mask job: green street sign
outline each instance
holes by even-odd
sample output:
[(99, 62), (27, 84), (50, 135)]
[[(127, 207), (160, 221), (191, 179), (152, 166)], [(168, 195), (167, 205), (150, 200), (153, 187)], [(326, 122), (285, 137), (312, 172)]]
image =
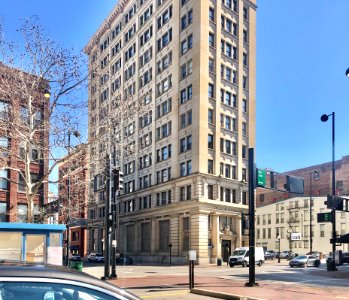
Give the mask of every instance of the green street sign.
[(257, 169), (257, 186), (261, 187), (265, 187), (266, 185), (266, 170), (264, 169)]
[(328, 212), (324, 213), (318, 213), (317, 216), (317, 222), (319, 223), (328, 222), (332, 222), (332, 212)]

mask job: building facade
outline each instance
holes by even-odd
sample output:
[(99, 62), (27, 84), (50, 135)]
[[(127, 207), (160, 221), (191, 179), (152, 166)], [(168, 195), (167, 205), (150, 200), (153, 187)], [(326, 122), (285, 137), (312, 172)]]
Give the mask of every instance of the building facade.
[[(321, 164), (307, 167), (300, 169), (284, 172), (287, 174), (304, 178), (304, 195), (308, 196), (312, 193), (312, 196), (326, 196), (332, 194), (332, 162), (328, 162)], [(335, 162), (336, 182), (336, 195), (349, 195), (349, 156), (344, 156)], [(257, 189), (257, 194), (256, 203), (257, 207), (267, 205), (281, 200), (290, 198), (292, 196), (288, 193), (283, 193), (260, 189)], [(318, 172), (315, 176), (314, 172)]]
[[(45, 98), (45, 82), (40, 78), (17, 69), (12, 68), (0, 63), (0, 152), (0, 222), (27, 222), (30, 206), (27, 195), (27, 187), (26, 182), (31, 178), (31, 182), (34, 186), (38, 178), (42, 178), (43, 174), (46, 174), (48, 169), (48, 153), (47, 146), (49, 142), (47, 115), (45, 108), (50, 99)], [(44, 222), (45, 220), (42, 209), (47, 202), (48, 194), (48, 183), (43, 183), (38, 190), (33, 201), (34, 222)], [(25, 174), (26, 165), (29, 165), (28, 174)]]
[[(312, 197), (312, 215), (310, 216), (310, 198), (305, 196), (303, 197), (296, 197), (279, 201), (258, 208), (256, 214), (256, 246), (262, 246), (269, 250), (279, 251), (279, 242), (281, 251), (292, 251), (299, 254), (305, 254), (310, 251), (310, 217), (311, 218), (313, 242), (312, 247), (313, 251), (318, 251), (328, 255), (332, 250), (332, 244), (329, 242), (332, 237), (332, 222), (317, 222), (317, 213), (331, 212), (324, 203), (328, 197)], [(342, 236), (349, 232), (349, 212), (336, 211), (336, 234)], [(336, 250), (349, 251), (349, 244), (341, 244), (336, 247)], [(292, 233), (296, 233), (297, 240), (292, 240)]]
[[(69, 156), (63, 163), (58, 164), (59, 178), (58, 200), (59, 204), (58, 215), (58, 223), (62, 224), (67, 224), (67, 231), (65, 232), (64, 247), (65, 249), (69, 248), (71, 254), (76, 254), (83, 257), (87, 254), (86, 241), (86, 231), (87, 231), (84, 220), (87, 218), (88, 196), (88, 161), (87, 144), (81, 144), (70, 151)], [(68, 245), (67, 244), (67, 234), (69, 234)]]
[[(256, 5), (255, 0), (227, 0), (217, 1), (183, 0), (179, 1), (163, 0), (123, 0), (116, 6), (86, 46), (85, 51), (89, 57), (89, 137), (91, 170), (90, 178), (96, 178), (89, 191), (91, 229), (89, 233), (89, 252), (101, 252), (105, 247), (105, 175), (107, 155), (112, 155), (111, 168), (118, 168), (124, 172), (124, 189), (117, 198), (117, 247), (119, 252), (129, 255), (139, 262), (157, 262), (167, 260), (171, 249), (173, 264), (186, 262), (189, 250), (196, 250), (198, 263), (214, 262), (218, 258), (225, 257), (236, 247), (247, 244), (247, 240), (241, 235), (241, 212), (247, 210), (247, 149), (255, 146), (255, 83)], [(127, 107), (128, 115), (120, 111), (126, 101), (131, 104)]]

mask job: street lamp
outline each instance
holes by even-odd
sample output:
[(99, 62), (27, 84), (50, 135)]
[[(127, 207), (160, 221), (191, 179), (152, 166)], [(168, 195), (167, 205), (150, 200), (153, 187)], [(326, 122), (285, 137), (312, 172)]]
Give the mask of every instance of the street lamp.
[(281, 240), (280, 242), (281, 238), (279, 234), (277, 237), (278, 245), (278, 263), (280, 263), (280, 260), (281, 256), (280, 258), (281, 254)]
[(313, 206), (312, 191), (312, 179), (317, 180), (321, 179), (320, 178), (320, 174), (318, 170), (314, 170), (309, 173), (310, 177), (310, 201), (309, 205), (310, 227), (310, 254), (312, 254), (313, 248), (312, 250), (313, 243), (312, 226), (312, 210)]
[[(330, 113), (332, 114), (326, 115), (328, 114), (324, 114), (320, 117), (322, 122), (327, 122), (329, 118), (329, 116), (332, 116), (332, 196), (335, 196), (335, 112)], [(336, 243), (336, 213), (335, 209), (332, 209), (332, 257), (333, 259), (331, 268), (327, 269), (333, 271), (337, 270), (336, 267), (335, 259)], [(347, 75), (349, 73), (348, 72), (349, 68), (347, 71)]]
[[(70, 172), (70, 170), (69, 169), (67, 176), (66, 184), (67, 188), (68, 211), (67, 222), (66, 228), (67, 226), (66, 251), (67, 254), (66, 259), (66, 266), (69, 266), (69, 262), (70, 242), (70, 221), (71, 214), (70, 216), (71, 204), (71, 196), (70, 198), (71, 192)], [(69, 129), (67, 133), (68, 141), (68, 148), (67, 146), (68, 155), (70, 154), (71, 146), (71, 135), (72, 133)], [(74, 131), (73, 134), (76, 138), (80, 138), (80, 134), (78, 131)]]
[(348, 78), (349, 76), (349, 67), (346, 71), (346, 73), (345, 73)]

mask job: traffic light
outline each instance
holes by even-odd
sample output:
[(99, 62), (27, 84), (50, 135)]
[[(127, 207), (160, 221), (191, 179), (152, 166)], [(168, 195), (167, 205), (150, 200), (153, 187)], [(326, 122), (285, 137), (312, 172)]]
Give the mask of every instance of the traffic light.
[(123, 183), (124, 181), (123, 176), (124, 176), (123, 172), (117, 169), (114, 169), (113, 171), (114, 187), (115, 191), (118, 191), (123, 190)]
[(337, 210), (341, 210), (342, 212), (344, 208), (343, 203), (344, 199), (338, 196), (334, 196), (328, 195), (327, 197), (327, 201), (324, 202), (325, 205), (327, 205), (327, 208)]
[(277, 182), (276, 173), (272, 171), (270, 173), (270, 187), (273, 189), (277, 189)]
[(303, 178), (289, 175), (286, 175), (286, 177), (287, 183), (284, 185), (285, 189), (291, 193), (304, 194), (304, 180)]
[(247, 214), (241, 213), (241, 225), (242, 235), (248, 235), (249, 233), (250, 224), (249, 223), (249, 215)]

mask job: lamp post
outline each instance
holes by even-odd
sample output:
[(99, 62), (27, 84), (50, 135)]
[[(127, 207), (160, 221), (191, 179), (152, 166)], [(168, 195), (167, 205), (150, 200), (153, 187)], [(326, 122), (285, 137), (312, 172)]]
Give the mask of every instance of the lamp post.
[[(66, 266), (69, 266), (69, 261), (70, 241), (70, 227), (69, 229), (70, 224), (69, 224), (71, 220), (70, 219), (71, 201), (70, 197), (71, 191), (70, 174), (70, 171), (69, 169), (67, 176), (66, 184), (67, 188), (68, 211), (67, 219), (67, 223), (66, 225), (67, 229), (66, 248), (66, 263), (65, 261)], [(67, 133), (68, 141), (68, 145), (67, 147), (68, 155), (70, 154), (71, 146), (71, 135), (72, 133), (69, 129)], [(78, 138), (81, 134), (77, 131), (73, 131), (73, 135)]]
[(280, 258), (281, 254), (281, 240), (280, 242), (281, 238), (279, 234), (277, 237), (278, 245), (278, 263), (280, 263), (280, 260), (281, 256)]
[(319, 174), (320, 174), (318, 170), (314, 170), (309, 173), (310, 177), (310, 197), (309, 210), (310, 232), (310, 253), (312, 254), (313, 247), (313, 243), (312, 224), (312, 215), (313, 201), (312, 196), (313, 198), (312, 191), (312, 180), (319, 180), (320, 176)]
[(346, 71), (346, 73), (345, 73), (348, 78), (349, 76), (349, 67)]
[[(320, 117), (322, 122), (327, 122), (329, 118), (329, 116), (332, 116), (332, 196), (336, 195), (335, 194), (335, 141), (335, 112), (330, 113), (332, 114), (326, 115), (328, 114), (324, 114)], [(335, 259), (336, 243), (336, 213), (335, 209), (332, 209), (332, 259), (333, 259), (331, 268), (327, 269), (333, 271), (337, 270), (336, 267)], [(347, 73), (348, 73), (349, 69), (348, 68)]]

